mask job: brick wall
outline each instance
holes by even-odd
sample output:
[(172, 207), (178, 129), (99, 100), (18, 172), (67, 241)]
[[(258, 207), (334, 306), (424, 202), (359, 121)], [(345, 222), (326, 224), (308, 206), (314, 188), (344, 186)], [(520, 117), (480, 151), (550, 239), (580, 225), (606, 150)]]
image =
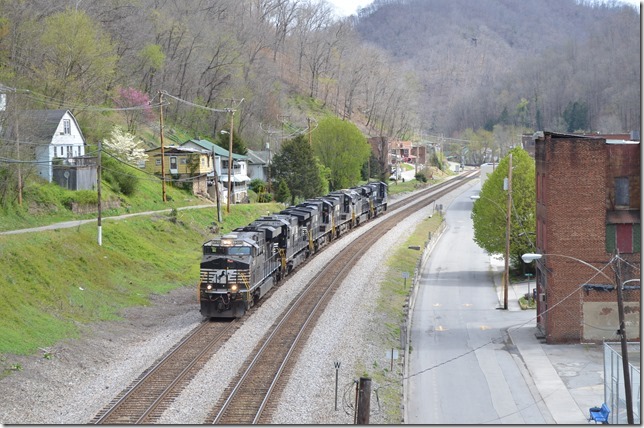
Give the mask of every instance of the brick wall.
[[(545, 301), (538, 304), (539, 323), (549, 343), (578, 342), (586, 340), (599, 340), (598, 335), (605, 330), (607, 340), (615, 340), (618, 323), (617, 311), (613, 310), (616, 300), (616, 291), (585, 290), (583, 284), (612, 286), (615, 282), (613, 270), (607, 265), (613, 255), (606, 252), (606, 226), (609, 194), (614, 177), (623, 175), (638, 176), (634, 181), (639, 191), (639, 145), (607, 145), (604, 139), (547, 134), (536, 141), (535, 154), (537, 179), (540, 183), (542, 194), (537, 206), (538, 253), (554, 255), (545, 257), (536, 265), (540, 272), (541, 282), (537, 284), (538, 292), (545, 293)], [(624, 293), (630, 311), (639, 313), (640, 291)], [(623, 256), (637, 264), (637, 271), (629, 274), (639, 276), (639, 253)], [(600, 318), (605, 328), (598, 329), (591, 321), (597, 322)], [(587, 266), (575, 259), (583, 260), (596, 268)], [(608, 277), (598, 274), (597, 270), (602, 270)], [(584, 319), (585, 314), (593, 320)]]

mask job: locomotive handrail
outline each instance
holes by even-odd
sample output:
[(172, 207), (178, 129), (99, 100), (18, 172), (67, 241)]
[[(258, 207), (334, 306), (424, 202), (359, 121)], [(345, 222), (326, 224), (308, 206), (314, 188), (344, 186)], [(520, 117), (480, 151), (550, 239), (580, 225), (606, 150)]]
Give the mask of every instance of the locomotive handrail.
[(286, 254), (283, 248), (278, 248), (278, 254), (280, 255), (280, 259), (282, 268), (282, 270), (286, 271)]
[(241, 277), (243, 283), (246, 287), (247, 298), (250, 302), (250, 282), (244, 273), (240, 271), (239, 274)]
[(309, 247), (310, 251), (314, 252), (314, 246), (312, 232), (310, 229), (306, 229), (307, 235), (308, 235)]

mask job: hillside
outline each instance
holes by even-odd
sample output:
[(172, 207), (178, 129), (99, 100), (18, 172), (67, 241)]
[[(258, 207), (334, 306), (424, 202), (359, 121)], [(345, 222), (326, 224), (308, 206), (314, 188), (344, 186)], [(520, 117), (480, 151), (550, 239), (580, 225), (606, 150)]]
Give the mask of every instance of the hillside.
[(382, 48), (417, 75), (424, 108), (420, 115), (428, 132), (453, 135), (467, 128), (488, 128), (497, 123), (508, 123), (504, 116), (514, 116), (522, 100), (527, 100), (528, 114), (521, 122), (517, 116), (513, 122), (533, 128), (566, 131), (562, 115), (570, 103), (581, 102), (589, 106), (588, 129), (610, 132), (628, 131), (640, 128), (640, 15), (631, 7), (609, 2), (599, 3), (569, 0), (513, 1), (509, 0), (376, 0), (372, 6), (363, 10), (356, 22), (356, 29), (364, 40)]
[[(29, 2), (8, 1), (0, 6), (5, 21), (0, 30), (0, 82), (11, 90), (18, 109), (69, 108), (79, 120), (90, 142), (103, 137), (129, 106), (117, 97), (121, 88), (133, 88), (147, 95), (153, 108), (147, 124), (156, 132), (141, 136), (151, 143), (158, 138), (159, 93), (167, 92), (165, 115), (167, 126), (190, 130), (191, 135), (214, 139), (218, 131), (229, 127), (228, 109), (235, 107), (235, 129), (249, 148), (257, 149), (307, 127), (307, 119), (330, 114), (359, 123), (366, 135), (410, 139), (422, 132), (454, 136), (466, 130), (504, 124), (565, 131), (565, 108), (576, 102), (587, 106), (586, 129), (607, 132), (626, 131), (639, 128), (640, 14), (629, 6), (571, 0), (377, 0), (354, 18), (338, 19), (327, 2), (228, 0), (152, 1), (123, 2), (119, 0), (74, 3), (33, 0)], [(0, 146), (0, 155), (11, 158), (12, 154)]]

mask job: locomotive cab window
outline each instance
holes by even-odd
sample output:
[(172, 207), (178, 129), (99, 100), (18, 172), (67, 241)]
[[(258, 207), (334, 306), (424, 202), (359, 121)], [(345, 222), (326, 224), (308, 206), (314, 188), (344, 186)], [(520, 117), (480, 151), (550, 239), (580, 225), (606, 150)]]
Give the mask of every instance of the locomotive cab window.
[(228, 250), (228, 254), (233, 255), (251, 255), (251, 247), (229, 247)]

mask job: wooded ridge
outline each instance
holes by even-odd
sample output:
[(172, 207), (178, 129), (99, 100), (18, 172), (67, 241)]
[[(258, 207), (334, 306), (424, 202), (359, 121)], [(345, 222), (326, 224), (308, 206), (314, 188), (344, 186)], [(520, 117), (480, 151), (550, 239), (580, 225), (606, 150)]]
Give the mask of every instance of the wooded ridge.
[(69, 108), (78, 119), (89, 142), (103, 138), (117, 119), (96, 107), (113, 107), (118, 89), (135, 88), (149, 95), (154, 103), (161, 90), (185, 102), (167, 99), (166, 122), (207, 138), (228, 127), (226, 108), (236, 107), (235, 126), (249, 148), (259, 148), (293, 129), (306, 128), (307, 117), (330, 113), (358, 123), (365, 135), (412, 139), (423, 133), (456, 137), (469, 128), (493, 130), (495, 125), (518, 126), (529, 130), (624, 132), (640, 128), (640, 19), (638, 10), (618, 3), (565, 0), (378, 0), (355, 16), (338, 20), (329, 2), (308, 0), (117, 0), (88, 1), (10, 0), (1, 2), (0, 39), (0, 82), (13, 89), (21, 108)]

